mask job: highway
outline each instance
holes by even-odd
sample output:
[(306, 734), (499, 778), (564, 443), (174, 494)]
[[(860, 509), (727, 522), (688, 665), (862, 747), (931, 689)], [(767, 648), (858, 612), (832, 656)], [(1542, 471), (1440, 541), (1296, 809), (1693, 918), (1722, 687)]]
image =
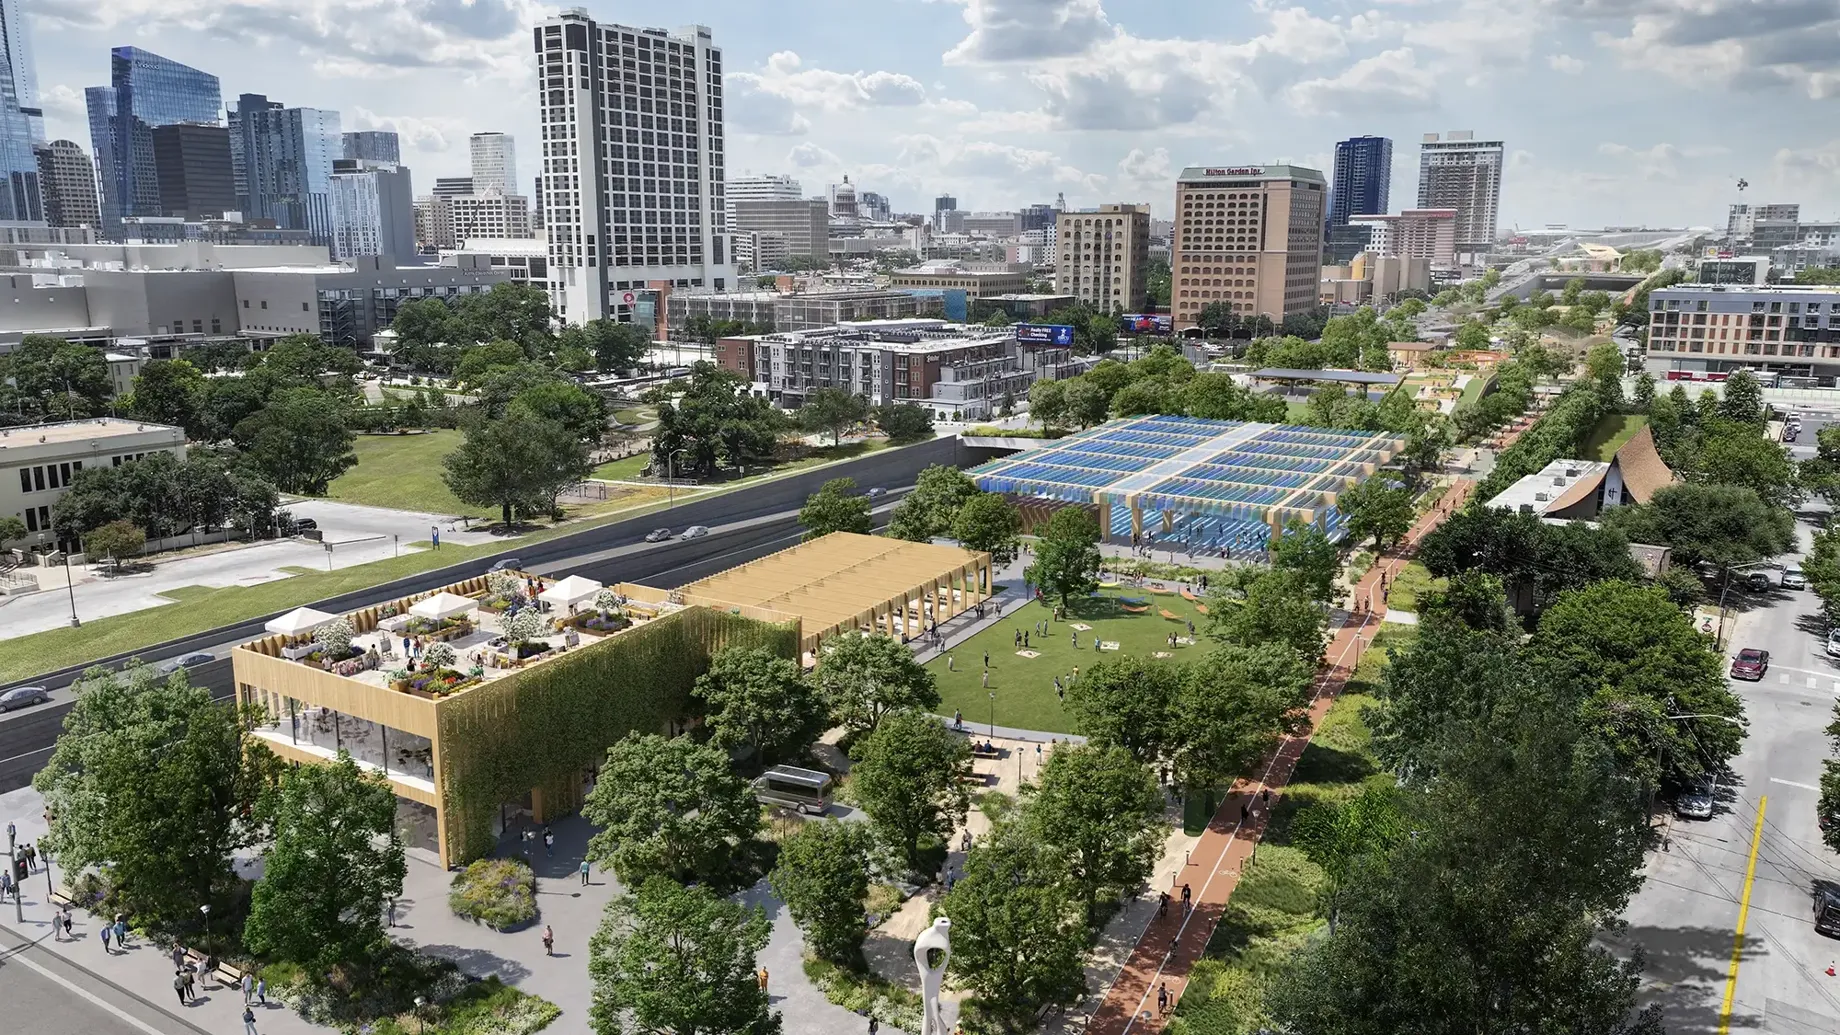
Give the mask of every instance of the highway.
[[(963, 451), (955, 439), (945, 438), (898, 450), (889, 450), (716, 497), (689, 501), (674, 508), (532, 545), (509, 544), (504, 552), (323, 601), (304, 602), (334, 614), (409, 595), (481, 574), (500, 558), (516, 558), (522, 571), (554, 577), (577, 574), (605, 582), (629, 582), (674, 588), (798, 543), (801, 534), (796, 515), (805, 498), (827, 479), (854, 476), (861, 488), (884, 488), (888, 493), (877, 500), (876, 519), (881, 524), (924, 466), (931, 463), (960, 464)], [(88, 665), (48, 673), (14, 685), (42, 685), (52, 690), (52, 703), (0, 715), (0, 793), (24, 786), (45, 763), (73, 700), (69, 686)], [(229, 650), (264, 634), (263, 624), (274, 615), (263, 617), (149, 648), (134, 655), (149, 663), (201, 651), (217, 655), (217, 660), (190, 669), (193, 684), (209, 687), (219, 698), (228, 698), (233, 690)], [(697, 523), (711, 527), (709, 537), (649, 544), (642, 539), (649, 530), (666, 524), (679, 531)], [(117, 656), (100, 662), (115, 668), (129, 659)]]
[[(1630, 928), (1613, 943), (1641, 946), (1648, 955), (1643, 998), (1662, 1005), (1670, 1034), (1724, 1032), (1720, 1018), (1735, 949), (1740, 953), (1729, 1028), (1783, 1035), (1827, 1035), (1840, 1030), (1840, 980), (1823, 973), (1840, 954), (1840, 942), (1815, 933), (1812, 924), (1813, 889), (1821, 882), (1840, 883), (1840, 858), (1822, 844), (1817, 824), (1818, 782), (1830, 746), (1823, 731), (1840, 696), (1840, 664), (1824, 655), (1825, 626), (1815, 594), (1775, 586), (1767, 593), (1743, 596), (1730, 652), (1753, 646), (1771, 651), (1771, 664), (1762, 681), (1733, 683), (1745, 704), (1750, 729), (1742, 753), (1732, 763), (1733, 781), (1718, 790), (1715, 816), (1709, 821), (1671, 820), (1666, 849), (1651, 853), (1645, 883), (1625, 914)], [(1797, 526), (1804, 550), (1808, 546), (1818, 515), (1805, 514)], [(1741, 910), (1747, 915), (1741, 947), (1735, 934)]]

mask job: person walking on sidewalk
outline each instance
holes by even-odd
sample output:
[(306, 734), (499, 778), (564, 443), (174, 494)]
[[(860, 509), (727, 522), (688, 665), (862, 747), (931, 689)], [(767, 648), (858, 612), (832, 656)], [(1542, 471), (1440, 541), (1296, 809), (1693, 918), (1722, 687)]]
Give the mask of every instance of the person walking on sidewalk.
[(173, 981), (173, 987), (180, 1003), (183, 1006), (188, 1005), (187, 992), (187, 983), (183, 972), (176, 972)]
[(1160, 918), (1167, 916), (1169, 901), (1169, 896), (1167, 892), (1160, 892), (1157, 916)]
[(250, 1004), (253, 998), (254, 990), (254, 983), (251, 973), (245, 972), (242, 976), (240, 983), (241, 993), (246, 1007)]
[(588, 886), (590, 873), (590, 863), (586, 858), (581, 862), (579, 870), (582, 886)]
[(546, 956), (553, 956), (554, 935), (551, 926), (546, 924), (542, 936), (542, 940), (545, 950)]
[(543, 840), (546, 852), (546, 858), (553, 857), (553, 846), (555, 842), (555, 838), (552, 829), (546, 825), (543, 834)]
[(106, 925), (100, 930), (100, 936), (105, 950), (105, 954), (113, 955), (113, 951), (111, 947), (112, 932), (113, 930), (112, 926)]
[(252, 1008), (246, 1005), (242, 1016), (245, 1027), (245, 1035), (258, 1035), (255, 1016)]
[(265, 978), (258, 977), (256, 982), (255, 991), (257, 999), (261, 1005), (266, 1006), (266, 985)]

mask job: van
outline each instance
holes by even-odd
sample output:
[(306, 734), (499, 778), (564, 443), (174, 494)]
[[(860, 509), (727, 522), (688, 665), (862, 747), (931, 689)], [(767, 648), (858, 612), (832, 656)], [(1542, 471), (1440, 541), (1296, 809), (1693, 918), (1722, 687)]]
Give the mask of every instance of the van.
[(808, 815), (819, 815), (827, 811), (831, 803), (831, 778), (828, 773), (791, 766), (773, 766), (753, 782), (753, 788), (757, 799), (762, 802), (791, 808)]

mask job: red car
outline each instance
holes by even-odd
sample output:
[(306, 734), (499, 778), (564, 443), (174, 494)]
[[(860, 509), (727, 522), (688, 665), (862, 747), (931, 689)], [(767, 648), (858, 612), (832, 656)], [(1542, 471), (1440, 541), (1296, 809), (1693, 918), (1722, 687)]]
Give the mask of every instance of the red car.
[(1733, 660), (1730, 670), (1730, 676), (1735, 679), (1743, 679), (1760, 682), (1766, 672), (1769, 662), (1769, 652), (1765, 650), (1747, 648), (1740, 651)]

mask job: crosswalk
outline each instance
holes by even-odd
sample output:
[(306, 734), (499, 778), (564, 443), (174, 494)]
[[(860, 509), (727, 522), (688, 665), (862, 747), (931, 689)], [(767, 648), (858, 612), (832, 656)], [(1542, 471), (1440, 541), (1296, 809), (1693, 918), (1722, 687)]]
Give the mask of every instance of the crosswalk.
[(1840, 699), (1840, 678), (1817, 674), (1806, 674), (1793, 670), (1784, 671), (1778, 670), (1775, 681), (1780, 685), (1804, 687), (1807, 689), (1829, 693)]

